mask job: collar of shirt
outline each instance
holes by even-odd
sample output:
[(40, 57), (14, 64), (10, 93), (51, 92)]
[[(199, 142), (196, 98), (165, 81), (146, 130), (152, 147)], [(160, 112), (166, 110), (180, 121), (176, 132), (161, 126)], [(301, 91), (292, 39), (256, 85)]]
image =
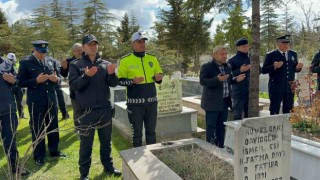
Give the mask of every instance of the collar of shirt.
[(36, 57), (34, 53), (32, 55), (40, 62), (42, 61), (40, 60)]
[(282, 51), (278, 49), (278, 50), (281, 54), (285, 53), (287, 56), (288, 51), (284, 52), (282, 52)]

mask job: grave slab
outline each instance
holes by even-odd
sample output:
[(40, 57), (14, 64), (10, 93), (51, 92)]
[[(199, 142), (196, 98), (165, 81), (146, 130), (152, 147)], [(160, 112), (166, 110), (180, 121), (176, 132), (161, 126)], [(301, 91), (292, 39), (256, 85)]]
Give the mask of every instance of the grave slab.
[[(201, 132), (201, 128), (197, 128), (197, 111), (191, 108), (183, 107), (182, 111), (180, 112), (162, 114), (158, 114), (157, 119), (157, 124), (156, 128), (157, 140), (160, 141), (173, 140), (175, 139), (188, 138), (192, 137), (192, 135), (200, 130)], [(113, 123), (117, 129), (119, 129), (124, 136), (129, 139), (131, 138), (132, 134), (131, 130), (131, 126), (128, 119), (126, 102), (115, 102), (115, 118), (113, 119)], [(145, 141), (144, 134), (143, 136), (143, 141)]]
[(122, 158), (123, 162), (122, 161), (123, 169), (123, 180), (181, 180), (181, 177), (180, 177), (153, 154), (152, 151), (159, 150), (167, 148), (172, 148), (179, 147), (192, 144), (196, 144), (205, 150), (213, 154), (231, 164), (233, 164), (233, 157), (224, 150), (216, 147), (200, 139), (193, 138), (191, 139), (185, 139), (171, 142), (170, 145), (164, 145), (160, 143), (121, 151), (120, 154)]

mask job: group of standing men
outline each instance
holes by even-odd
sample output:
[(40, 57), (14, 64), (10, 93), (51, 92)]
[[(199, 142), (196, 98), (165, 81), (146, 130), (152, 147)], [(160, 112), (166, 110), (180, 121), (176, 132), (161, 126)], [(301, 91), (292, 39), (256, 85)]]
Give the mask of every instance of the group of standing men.
[[(224, 123), (228, 117), (228, 107), (233, 110), (234, 116), (234, 120), (238, 120), (248, 116), (249, 89), (251, 62), (249, 51), (249, 43), (247, 39), (241, 37), (235, 44), (237, 49), (237, 53), (227, 61), (227, 49), (223, 46), (216, 46), (213, 50), (213, 60), (201, 66), (200, 77), (200, 83), (203, 87), (201, 106), (206, 111), (206, 140), (220, 148), (224, 148), (224, 143), (225, 127)], [(269, 74), (269, 78), (268, 89), (270, 101), (270, 115), (279, 114), (281, 102), (283, 105), (282, 109), (283, 113), (289, 113), (293, 107), (294, 101), (294, 92), (291, 87), (291, 85), (295, 78), (295, 73), (300, 72), (304, 64), (298, 62), (297, 53), (289, 49), (290, 35), (286, 35), (277, 38), (277, 49), (267, 53), (262, 67), (259, 71), (264, 74)], [(319, 67), (320, 55), (314, 60), (313, 71), (320, 73)], [(320, 81), (318, 76), (318, 83)]]
[[(134, 147), (142, 146), (142, 130), (144, 124), (146, 132), (146, 144), (152, 144), (156, 142), (156, 136), (155, 132), (157, 113), (157, 101), (155, 83), (162, 83), (162, 71), (156, 57), (145, 52), (147, 38), (140, 32), (136, 32), (131, 37), (133, 52), (121, 58), (120, 65), (116, 76), (116, 65), (102, 59), (99, 54), (99, 41), (94, 35), (88, 34), (83, 37), (82, 44), (78, 43), (73, 45), (74, 57), (62, 61), (61, 68), (57, 60), (47, 56), (49, 43), (43, 40), (33, 41), (33, 54), (20, 61), (19, 74), (15, 74), (12, 62), (1, 58), (0, 65), (1, 74), (0, 83), (0, 93), (5, 105), (0, 107), (0, 117), (5, 150), (9, 158), (13, 174), (17, 171), (17, 161), (18, 155), (15, 137), (18, 123), (16, 113), (16, 104), (12, 91), (14, 87), (27, 88), (27, 103), (30, 116), (30, 126), (34, 151), (33, 155), (35, 163), (40, 166), (44, 166), (46, 153), (45, 139), (47, 135), (49, 155), (53, 157), (67, 157), (58, 149), (59, 137), (57, 113), (57, 94), (56, 87), (60, 85), (62, 76), (69, 77), (70, 95), (74, 112), (74, 123), (80, 138), (79, 163), (80, 180), (88, 180), (95, 130), (97, 129), (100, 142), (100, 158), (105, 172), (120, 176), (121, 172), (113, 166), (111, 154), (112, 110), (110, 99), (110, 88), (118, 85), (127, 86), (127, 100), (129, 121), (132, 125)], [(23, 169), (23, 176), (29, 173)]]

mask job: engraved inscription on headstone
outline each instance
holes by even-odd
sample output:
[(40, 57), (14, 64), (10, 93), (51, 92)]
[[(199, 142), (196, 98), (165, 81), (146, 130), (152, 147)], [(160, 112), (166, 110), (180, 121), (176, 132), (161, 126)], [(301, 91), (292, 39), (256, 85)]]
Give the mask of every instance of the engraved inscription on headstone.
[(290, 160), (291, 138), (291, 126), (285, 115), (275, 115), (277, 116), (244, 119), (237, 127), (235, 130), (235, 136), (234, 147), (235, 179), (238, 180), (290, 180)]
[(172, 79), (171, 81), (169, 76), (164, 76), (164, 77), (161, 84), (156, 84), (157, 89), (158, 105), (158, 112), (159, 114), (177, 112), (181, 112), (182, 110), (182, 87), (180, 79)]

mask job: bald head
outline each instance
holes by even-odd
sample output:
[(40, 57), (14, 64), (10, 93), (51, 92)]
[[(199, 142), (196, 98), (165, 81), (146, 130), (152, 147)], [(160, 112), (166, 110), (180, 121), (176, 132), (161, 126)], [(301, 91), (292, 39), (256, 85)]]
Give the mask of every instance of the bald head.
[(76, 58), (81, 58), (82, 56), (83, 51), (82, 44), (78, 43), (75, 43), (72, 47), (73, 53)]

